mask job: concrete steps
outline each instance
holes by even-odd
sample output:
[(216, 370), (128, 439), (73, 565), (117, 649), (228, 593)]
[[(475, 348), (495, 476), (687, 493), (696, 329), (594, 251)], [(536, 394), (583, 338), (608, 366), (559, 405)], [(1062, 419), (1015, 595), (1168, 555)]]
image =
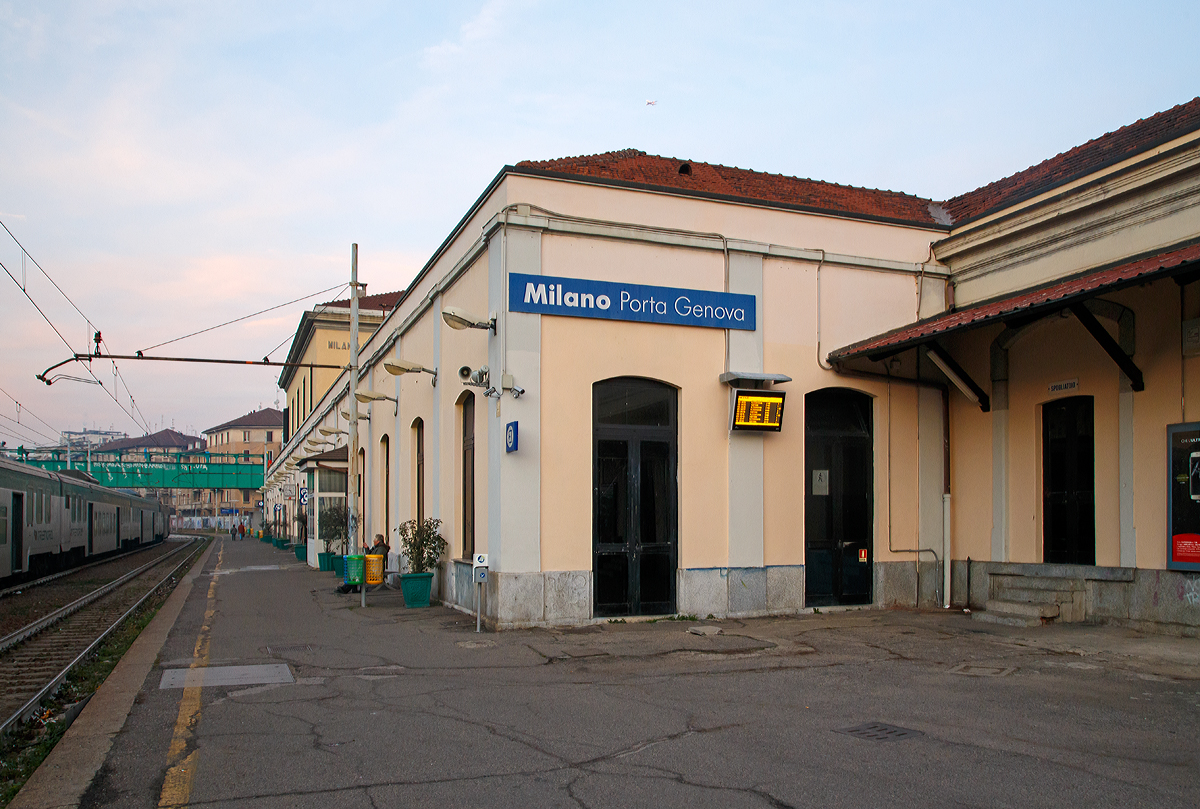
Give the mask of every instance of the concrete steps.
[(1058, 618), (1060, 614), (1059, 604), (996, 599), (989, 599), (985, 604), (985, 612), (972, 611), (972, 619), (1003, 625), (1032, 627), (1038, 626)]

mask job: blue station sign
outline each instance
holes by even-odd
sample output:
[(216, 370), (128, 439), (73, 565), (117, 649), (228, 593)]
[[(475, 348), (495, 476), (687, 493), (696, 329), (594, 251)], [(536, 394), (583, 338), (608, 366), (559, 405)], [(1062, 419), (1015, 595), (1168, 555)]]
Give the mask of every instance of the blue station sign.
[(755, 331), (756, 327), (756, 298), (752, 295), (643, 285), (514, 273), (509, 275), (509, 311), (568, 316)]

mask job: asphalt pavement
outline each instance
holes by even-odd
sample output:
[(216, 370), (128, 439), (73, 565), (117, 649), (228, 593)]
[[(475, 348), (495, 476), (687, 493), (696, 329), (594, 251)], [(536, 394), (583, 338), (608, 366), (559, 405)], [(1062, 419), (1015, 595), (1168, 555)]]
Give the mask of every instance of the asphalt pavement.
[[(961, 614), (862, 610), (754, 620), (601, 623), (577, 628), (475, 633), (474, 618), (443, 607), (405, 609), (399, 592), (371, 592), (364, 610), (357, 595), (337, 595), (333, 574), (313, 571), (263, 542), (217, 540), (202, 567), (146, 634), (139, 652), (125, 660), (13, 806), (155, 807), (530, 807), (1047, 806), (1196, 806), (1200, 772), (1200, 640), (1144, 634), (1120, 628), (1076, 625), (1021, 629), (981, 624)], [(105, 731), (107, 722), (127, 704), (128, 718)]]

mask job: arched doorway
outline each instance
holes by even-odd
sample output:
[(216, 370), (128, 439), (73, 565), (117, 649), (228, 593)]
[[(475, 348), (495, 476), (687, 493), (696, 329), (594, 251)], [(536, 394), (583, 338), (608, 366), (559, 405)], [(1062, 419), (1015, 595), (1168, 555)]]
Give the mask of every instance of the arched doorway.
[(805, 516), (805, 602), (807, 606), (870, 603), (872, 599), (873, 473), (872, 399), (865, 394), (848, 389), (832, 388), (809, 392), (805, 397), (805, 454), (806, 476)]
[(677, 390), (669, 385), (643, 379), (623, 377), (596, 383), (593, 387), (593, 573), (594, 615), (670, 614), (675, 611), (675, 573), (677, 565)]

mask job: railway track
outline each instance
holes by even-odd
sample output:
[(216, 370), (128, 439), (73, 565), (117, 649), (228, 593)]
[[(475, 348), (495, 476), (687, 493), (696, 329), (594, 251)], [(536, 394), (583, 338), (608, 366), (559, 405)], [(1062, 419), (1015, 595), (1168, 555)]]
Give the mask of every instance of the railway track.
[(19, 595), (32, 589), (95, 567), (104, 565), (133, 556), (162, 545), (162, 540), (137, 547), (133, 550), (113, 555), (33, 580), (10, 586), (0, 590), (0, 599), (15, 595)]
[(44, 699), (53, 694), (74, 667), (84, 659), (152, 594), (192, 561), (203, 546), (203, 540), (196, 539), (139, 567), (118, 579), (101, 586), (79, 599), (11, 633), (0, 642), (0, 735), (34, 713)]

